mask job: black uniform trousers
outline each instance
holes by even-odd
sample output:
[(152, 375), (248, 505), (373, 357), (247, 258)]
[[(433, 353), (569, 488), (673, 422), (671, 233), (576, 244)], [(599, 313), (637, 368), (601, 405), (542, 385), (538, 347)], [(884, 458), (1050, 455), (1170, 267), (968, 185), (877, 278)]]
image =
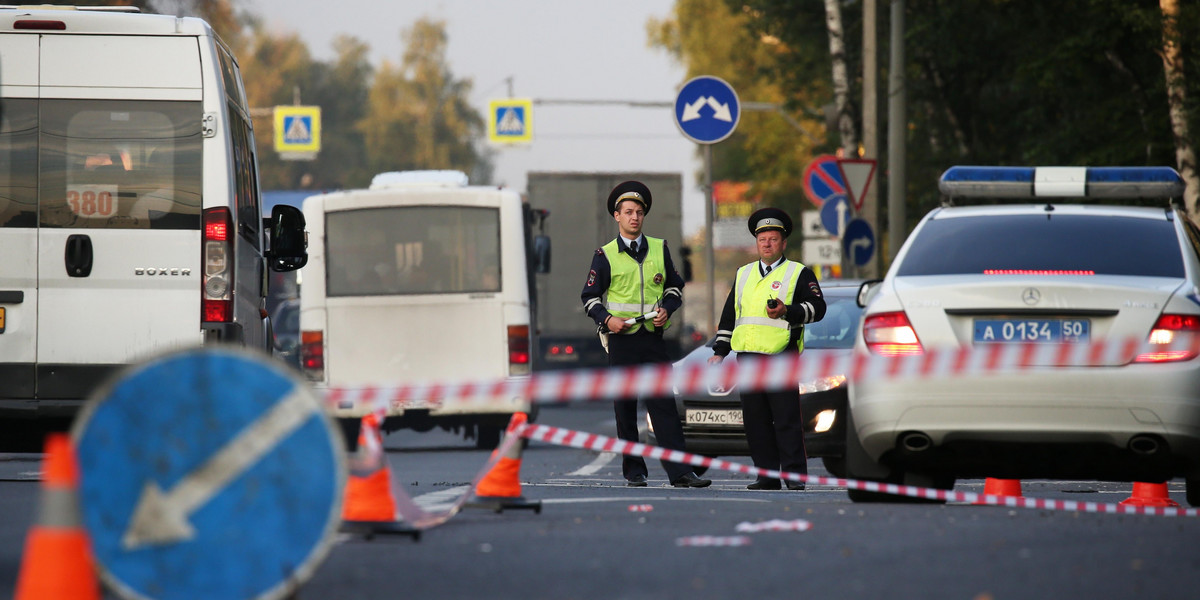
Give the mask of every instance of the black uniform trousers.
[[(785, 471), (807, 475), (807, 462), (803, 434), (803, 421), (798, 390), (795, 386), (781, 390), (741, 392), (744, 426), (753, 464), (759, 468)], [(753, 353), (739, 353), (739, 357), (744, 356), (764, 357)], [(772, 480), (761, 476), (759, 480)]]
[[(670, 362), (664, 339), (660, 334), (649, 332), (642, 328), (635, 333), (626, 335), (608, 334), (609, 362), (610, 366), (630, 366), (651, 363)], [(663, 448), (674, 450), (684, 450), (684, 436), (674, 398), (665, 396), (642, 398), (653, 426), (658, 445)], [(637, 397), (618, 399), (614, 404), (618, 438), (625, 441), (638, 442)], [(642, 457), (624, 455), (622, 465), (623, 476), (627, 479), (636, 475), (648, 476), (646, 463)], [(661, 464), (672, 482), (693, 470), (691, 466), (663, 460)]]

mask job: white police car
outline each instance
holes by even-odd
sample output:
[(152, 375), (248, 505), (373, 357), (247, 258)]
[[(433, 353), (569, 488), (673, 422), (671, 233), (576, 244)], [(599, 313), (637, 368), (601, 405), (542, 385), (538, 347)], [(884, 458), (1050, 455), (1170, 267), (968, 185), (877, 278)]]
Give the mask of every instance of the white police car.
[[(952, 203), (963, 198), (1024, 198), (1027, 203), (940, 207), (927, 214), (904, 243), (882, 282), (865, 283), (860, 299), (869, 300), (855, 352), (877, 356), (913, 356), (939, 349), (985, 348), (1018, 343), (1035, 350), (1045, 343), (1069, 350), (1079, 343), (1094, 348), (1128, 347), (1128, 353), (1094, 353), (1103, 359), (1089, 366), (1065, 366), (1051, 357), (1019, 370), (923, 378), (862, 378), (850, 384), (846, 458), (847, 477), (950, 489), (957, 478), (1080, 478), (1119, 481), (1161, 482), (1176, 477), (1186, 478), (1188, 503), (1200, 506), (1200, 359), (1194, 351), (1157, 352), (1146, 349), (1200, 333), (1200, 231), (1172, 201), (1183, 195), (1184, 183), (1171, 168), (954, 167), (944, 172), (938, 188)], [(854, 501), (897, 499), (852, 489)], [(1158, 207), (1129, 205), (1148, 201)]]

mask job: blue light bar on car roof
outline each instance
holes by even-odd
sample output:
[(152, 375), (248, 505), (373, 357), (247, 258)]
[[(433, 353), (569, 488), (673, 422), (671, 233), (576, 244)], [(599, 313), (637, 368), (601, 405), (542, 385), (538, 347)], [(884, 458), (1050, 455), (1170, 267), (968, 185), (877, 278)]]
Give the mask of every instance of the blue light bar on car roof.
[(1171, 167), (1010, 167), (956, 166), (945, 170), (939, 182), (939, 190), (945, 195), (952, 197), (983, 197), (1004, 198), (1047, 197), (1129, 198), (1167, 198), (1183, 196), (1184, 184), (1178, 173)]

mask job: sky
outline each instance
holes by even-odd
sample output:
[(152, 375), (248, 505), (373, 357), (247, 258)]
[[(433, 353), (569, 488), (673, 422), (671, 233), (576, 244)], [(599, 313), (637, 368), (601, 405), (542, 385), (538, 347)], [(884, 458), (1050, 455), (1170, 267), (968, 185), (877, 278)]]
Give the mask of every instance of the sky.
[(314, 0), (241, 0), (238, 6), (260, 16), (270, 32), (299, 34), (317, 60), (333, 60), (332, 40), (339, 34), (350, 34), (371, 46), (371, 62), (377, 66), (386, 60), (399, 66), (404, 45), (400, 33), (422, 16), (445, 22), (448, 38), (447, 57), (452, 76), (474, 82), (469, 102), (487, 119), (489, 100), (510, 97), (531, 98), (537, 101), (569, 100), (618, 101), (616, 106), (534, 104), (532, 142), (526, 146), (496, 146), (494, 182), (523, 192), (529, 171), (644, 171), (681, 173), (684, 182), (683, 231), (688, 236), (704, 225), (704, 194), (695, 176), (701, 166), (696, 144), (679, 133), (671, 107), (649, 108), (628, 106), (620, 102), (672, 102), (685, 80), (685, 69), (663, 50), (648, 48), (645, 24), (650, 17), (667, 18), (674, 0), (511, 0), (488, 2), (481, 0), (340, 0), (336, 3)]

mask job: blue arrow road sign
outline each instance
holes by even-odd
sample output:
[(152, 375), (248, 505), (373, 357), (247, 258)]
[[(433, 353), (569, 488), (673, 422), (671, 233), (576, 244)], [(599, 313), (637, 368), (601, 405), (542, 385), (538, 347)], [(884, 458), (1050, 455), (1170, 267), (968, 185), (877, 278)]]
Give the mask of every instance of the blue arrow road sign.
[(875, 240), (873, 232), (869, 224), (864, 220), (855, 218), (848, 223), (842, 236), (843, 254), (849, 256), (856, 266), (862, 266), (868, 263), (874, 254)]
[(232, 349), (195, 349), (170, 354), (133, 368), (92, 397), (73, 428), (81, 472), (80, 507), (98, 564), (125, 597), (168, 599), (205, 598), (281, 598), (295, 592), (326, 556), (340, 521), (341, 499), (346, 473), (341, 438), (315, 396), (295, 376), (249, 352)]
[(722, 141), (734, 132), (740, 118), (740, 107), (737, 95), (732, 86), (720, 78), (709, 76), (698, 76), (685, 83), (677, 95), (675, 102), (675, 121), (681, 132), (690, 139), (700, 144), (710, 144)]
[(850, 220), (852, 216), (849, 203), (845, 195), (838, 194), (831, 197), (825, 201), (820, 210), (821, 222), (825, 229), (835, 236), (840, 237), (846, 225)]

